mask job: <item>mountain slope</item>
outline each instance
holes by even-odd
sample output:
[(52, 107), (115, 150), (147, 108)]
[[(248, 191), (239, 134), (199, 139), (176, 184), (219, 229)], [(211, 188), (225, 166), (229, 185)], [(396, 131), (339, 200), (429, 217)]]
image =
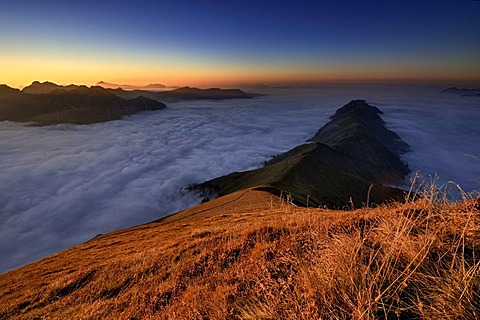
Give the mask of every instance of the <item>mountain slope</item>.
[(385, 123), (380, 116), (383, 112), (377, 108), (369, 105), (363, 100), (353, 100), (341, 108), (331, 117), (329, 122), (318, 131), (310, 141), (326, 144), (336, 151), (346, 155), (355, 163), (361, 164), (363, 175), (368, 180), (376, 183), (391, 184), (399, 184), (409, 172), (408, 167), (400, 161), (400, 156), (408, 151), (409, 147), (396, 133), (389, 130), (385, 127)]
[(480, 310), (478, 290), (480, 284), (479, 263), (474, 259), (480, 254), (479, 203), (471, 202), (454, 205), (435, 205), (426, 200), (350, 212), (294, 207), (283, 200), (266, 192), (250, 189), (230, 194), (152, 223), (99, 236), (83, 244), (0, 276), (0, 319), (33, 319), (38, 318), (61, 319), (141, 319), (148, 318), (171, 319), (232, 319), (236, 318), (263, 319), (374, 318), (445, 318), (474, 319)]
[(40, 125), (47, 125), (63, 123), (86, 124), (116, 120), (126, 115), (130, 115), (138, 112), (150, 110), (160, 110), (166, 107), (163, 103), (143, 97), (138, 97), (134, 99), (126, 100), (110, 93), (107, 90), (100, 87), (92, 87), (88, 88), (84, 86), (75, 87), (68, 90), (63, 89), (58, 89), (46, 94), (31, 94), (22, 92), (5, 86), (0, 86), (0, 121), (5, 120), (23, 122), (33, 122)]
[(238, 172), (216, 178), (192, 187), (195, 190), (200, 190), (207, 198), (261, 185), (269, 186), (266, 190), (274, 194), (290, 194), (295, 203), (307, 206), (326, 206), (332, 208), (341, 208), (347, 206), (358, 207), (374, 203), (378, 204), (391, 200), (401, 200), (404, 196), (404, 191), (387, 186), (391, 184), (402, 184), (410, 169), (401, 161), (400, 155), (408, 150), (408, 146), (397, 134), (385, 128), (385, 124), (378, 114), (382, 112), (378, 108), (370, 106), (364, 100), (354, 100), (337, 111), (328, 123), (319, 130), (309, 143), (301, 145), (274, 158), (262, 168), (246, 172)]

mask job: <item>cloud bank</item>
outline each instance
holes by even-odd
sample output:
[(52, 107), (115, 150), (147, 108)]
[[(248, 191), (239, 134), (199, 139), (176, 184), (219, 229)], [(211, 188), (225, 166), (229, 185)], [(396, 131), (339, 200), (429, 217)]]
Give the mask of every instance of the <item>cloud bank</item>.
[(412, 152), (405, 156), (412, 170), (421, 170), (424, 174), (439, 173), (443, 181), (454, 180), (467, 190), (480, 189), (477, 181), (471, 179), (480, 179), (480, 161), (466, 154), (480, 157), (480, 99), (439, 93), (443, 89), (435, 87), (349, 86), (343, 85), (301, 89), (271, 89), (271, 95), (248, 101), (242, 100), (172, 103), (167, 110), (143, 113), (113, 122), (85, 126), (63, 125), (44, 127), (27, 127), (20, 124), (0, 122), (0, 257), (0, 273), (85, 241), (98, 234), (151, 221), (160, 217), (186, 208), (200, 202), (193, 194), (182, 192), (182, 187), (188, 184), (201, 182), (227, 173), (255, 168), (270, 157), (294, 147), (309, 138), (324, 124), (336, 109), (353, 99), (362, 98), (383, 110), (387, 125), (412, 146)]

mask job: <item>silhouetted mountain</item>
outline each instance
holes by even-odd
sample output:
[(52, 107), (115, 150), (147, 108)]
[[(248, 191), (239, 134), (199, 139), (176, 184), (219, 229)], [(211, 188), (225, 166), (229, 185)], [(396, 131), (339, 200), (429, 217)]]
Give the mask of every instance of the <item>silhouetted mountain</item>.
[(464, 88), (460, 89), (456, 87), (452, 87), (442, 90), (443, 93), (449, 93), (458, 94), (462, 96), (480, 96), (480, 88), (474, 88), (468, 89), (470, 88)]
[(173, 97), (177, 97), (183, 99), (235, 99), (251, 99), (251, 96), (239, 89), (226, 89), (214, 88), (204, 89), (192, 88), (187, 86), (173, 90), (168, 92), (169, 96)]
[(32, 84), (22, 89), (22, 92), (32, 94), (45, 94), (50, 93), (56, 90), (61, 89), (69, 91), (79, 87), (79, 86), (71, 84), (72, 85), (64, 86), (58, 85), (54, 83), (50, 82), (47, 81), (42, 83), (38, 81), (34, 81)]
[(408, 145), (395, 133), (385, 128), (384, 123), (379, 115), (381, 111), (362, 100), (354, 100), (338, 110), (328, 123), (319, 130), (309, 143), (301, 145), (274, 158), (262, 168), (245, 172), (237, 172), (205, 182), (192, 188), (204, 192), (206, 197), (213, 195), (225, 195), (240, 190), (257, 187), (277, 195), (281, 193), (290, 194), (297, 204), (315, 206), (342, 207), (350, 205), (361, 206), (367, 203), (382, 203), (386, 201), (402, 199), (405, 193), (401, 190), (384, 185), (401, 184), (410, 170), (398, 157), (409, 149)]
[(137, 86), (121, 84), (108, 83), (108, 82), (101, 81), (97, 83), (96, 82), (96, 86), (100, 86), (106, 89), (115, 89), (120, 88), (126, 90), (131, 90), (138, 89), (138, 87)]
[[(102, 87), (97, 87), (75, 86), (75, 88), (58, 88), (51, 92), (46, 94), (30, 94), (2, 85), (0, 88), (0, 121), (5, 120), (23, 122), (32, 122), (42, 125), (46, 125), (63, 123), (86, 124), (109, 121), (119, 119), (123, 116), (133, 114), (141, 111), (152, 110), (160, 110), (166, 107), (163, 103), (143, 97), (138, 97), (134, 99), (126, 100), (112, 94)], [(53, 89), (51, 84), (46, 85)]]
[(133, 90), (129, 91), (121, 89), (109, 89), (110, 92), (122, 98), (129, 99), (137, 97), (141, 95), (159, 101), (172, 100), (176, 101), (181, 100), (213, 100), (236, 99), (251, 99), (255, 96), (259, 96), (256, 94), (248, 94), (239, 89), (225, 89), (215, 88), (203, 89), (187, 87), (182, 87), (174, 90), (157, 92), (142, 90)]
[(162, 84), (155, 83), (144, 86), (129, 85), (123, 84), (117, 84), (101, 81), (96, 84), (96, 86), (100, 86), (106, 89), (116, 89), (120, 88), (126, 90), (140, 90), (144, 89), (147, 90), (164, 89), (166, 86)]
[(154, 83), (155, 84), (150, 84), (143, 87), (145, 89), (159, 89), (166, 88), (166, 86), (162, 84)]

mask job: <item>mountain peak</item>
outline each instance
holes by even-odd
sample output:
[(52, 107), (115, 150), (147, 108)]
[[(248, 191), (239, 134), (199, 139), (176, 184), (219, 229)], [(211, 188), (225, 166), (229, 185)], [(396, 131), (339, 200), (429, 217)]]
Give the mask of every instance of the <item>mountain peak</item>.
[(365, 101), (367, 100), (358, 99), (356, 100), (352, 100), (341, 108), (337, 110), (335, 114), (335, 115), (331, 117), (333, 118), (337, 116), (346, 114), (351, 113), (356, 113), (365, 112), (373, 114), (382, 114), (383, 112), (379, 109), (376, 107), (370, 105)]
[(166, 88), (166, 86), (162, 84), (156, 83), (152, 83), (150, 84), (149, 84), (143, 87), (145, 89), (159, 89)]
[(57, 90), (62, 89), (68, 91), (76, 88), (79, 86), (73, 84), (66, 86), (59, 85), (52, 82), (47, 81), (43, 82), (37, 81), (33, 81), (31, 85), (27, 86), (21, 90), (22, 92), (30, 94), (46, 94), (51, 93)]
[(378, 113), (382, 113), (379, 109), (369, 105), (363, 100), (353, 100), (338, 110), (328, 123), (324, 125), (310, 141), (314, 142), (301, 145), (274, 158), (263, 167), (252, 171), (238, 172), (210, 180), (191, 188), (199, 191), (209, 198), (213, 195), (222, 195), (252, 187), (266, 186), (268, 192), (278, 195), (282, 193), (291, 195), (296, 204), (335, 207), (348, 206), (351, 202), (360, 207), (365, 201), (365, 195), (371, 195), (368, 201), (379, 204), (386, 201), (401, 199), (404, 195), (402, 190), (387, 187), (387, 185), (402, 183), (409, 170), (399, 157), (400, 152), (408, 150), (408, 145), (395, 133), (387, 129)]

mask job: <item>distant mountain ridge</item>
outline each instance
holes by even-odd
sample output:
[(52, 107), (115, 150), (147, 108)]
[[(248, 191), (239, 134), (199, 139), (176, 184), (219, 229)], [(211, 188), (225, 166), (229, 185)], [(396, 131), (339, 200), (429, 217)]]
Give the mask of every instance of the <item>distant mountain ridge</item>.
[[(157, 101), (170, 100), (213, 100), (236, 99), (251, 99), (260, 96), (264, 94), (246, 93), (239, 89), (227, 89), (215, 88), (201, 89), (187, 86), (168, 90), (155, 91), (158, 89), (165, 89), (166, 87), (161, 84), (150, 84), (141, 88), (129, 85), (120, 85), (108, 83), (101, 81), (95, 86), (106, 89), (111, 93), (125, 99), (131, 99), (143, 96)], [(22, 89), (22, 92), (30, 94), (48, 94), (58, 90), (70, 91), (82, 87), (87, 88), (87, 86), (71, 84), (67, 86), (59, 85), (48, 81), (44, 82), (34, 81), (32, 84)]]
[[(162, 101), (201, 100), (246, 99), (250, 99), (261, 95), (255, 94), (248, 94), (239, 89), (226, 89), (214, 88), (204, 89), (185, 87), (167, 91), (139, 90), (125, 90), (121, 88), (107, 89), (101, 86), (70, 85), (64, 86), (49, 82), (34, 81), (32, 84), (20, 90), (9, 87), (5, 85), (0, 85), (0, 121), (4, 120), (24, 122), (33, 122), (40, 125), (44, 125), (64, 123), (85, 124), (114, 120), (119, 119), (123, 116), (146, 110), (160, 110), (166, 107)], [(150, 89), (164, 87), (160, 84), (151, 84), (145, 87)]]
[(110, 83), (102, 81), (101, 81), (97, 83), (96, 82), (96, 86), (100, 86), (106, 89), (116, 89), (120, 88), (126, 90), (149, 90), (162, 89), (166, 88), (166, 86), (162, 84), (156, 83), (149, 84), (145, 86), (140, 86), (124, 84), (120, 84)]
[(60, 89), (68, 91), (81, 87), (78, 85), (71, 84), (67, 86), (65, 86), (57, 85), (57, 84), (47, 81), (44, 82), (34, 81), (31, 85), (24, 87), (21, 91), (25, 93), (32, 94), (47, 94)]
[(480, 88), (462, 88), (460, 89), (456, 87), (450, 87), (441, 91), (443, 92), (441, 93), (448, 93), (457, 94), (463, 96), (473, 96), (480, 97)]
[(157, 92), (141, 90), (132, 90), (130, 91), (121, 89), (107, 89), (112, 93), (125, 99), (137, 97), (140, 95), (157, 100), (175, 100), (173, 101), (182, 100), (213, 100), (236, 99), (250, 99), (262, 95), (256, 94), (246, 93), (239, 89), (224, 89), (218, 88), (200, 89), (187, 86), (167, 91), (161, 91)]
[[(0, 85), (0, 121), (4, 120), (22, 122), (31, 122), (41, 125), (47, 125), (64, 123), (81, 124), (88, 124), (120, 119), (124, 116), (147, 110), (160, 110), (166, 108), (165, 104), (152, 99), (140, 96), (133, 99), (123, 99), (109, 92), (102, 87), (70, 86), (64, 87), (49, 83), (34, 83), (25, 90), (17, 90), (4, 85)], [(52, 89), (50, 93), (41, 93)]]
[[(23, 92), (33, 94), (45, 94), (50, 93), (58, 89), (71, 90), (80, 87), (81, 85), (72, 84), (65, 86), (56, 84), (52, 82), (47, 81), (43, 82), (38, 81), (34, 81), (28, 86), (22, 89)], [(156, 83), (149, 84), (145, 86), (126, 85), (122, 84), (117, 84), (101, 81), (95, 84), (95, 86), (99, 86), (106, 89), (116, 89), (120, 88), (124, 90), (162, 90), (166, 88), (166, 86), (162, 84)]]
[(408, 151), (409, 147), (397, 134), (385, 128), (384, 122), (379, 115), (381, 111), (377, 108), (369, 105), (363, 100), (354, 100), (337, 111), (330, 121), (324, 126), (306, 143), (273, 158), (263, 167), (252, 171), (236, 172), (210, 180), (198, 185), (192, 186), (193, 190), (200, 191), (207, 198), (229, 194), (237, 191), (255, 187), (277, 195), (289, 193), (296, 204), (307, 206), (326, 206), (332, 208), (340, 208), (353, 205), (359, 207), (374, 203), (378, 204), (392, 200), (401, 200), (405, 194), (403, 190), (391, 187), (388, 185), (401, 185), (410, 170), (400, 159), (400, 155)]

